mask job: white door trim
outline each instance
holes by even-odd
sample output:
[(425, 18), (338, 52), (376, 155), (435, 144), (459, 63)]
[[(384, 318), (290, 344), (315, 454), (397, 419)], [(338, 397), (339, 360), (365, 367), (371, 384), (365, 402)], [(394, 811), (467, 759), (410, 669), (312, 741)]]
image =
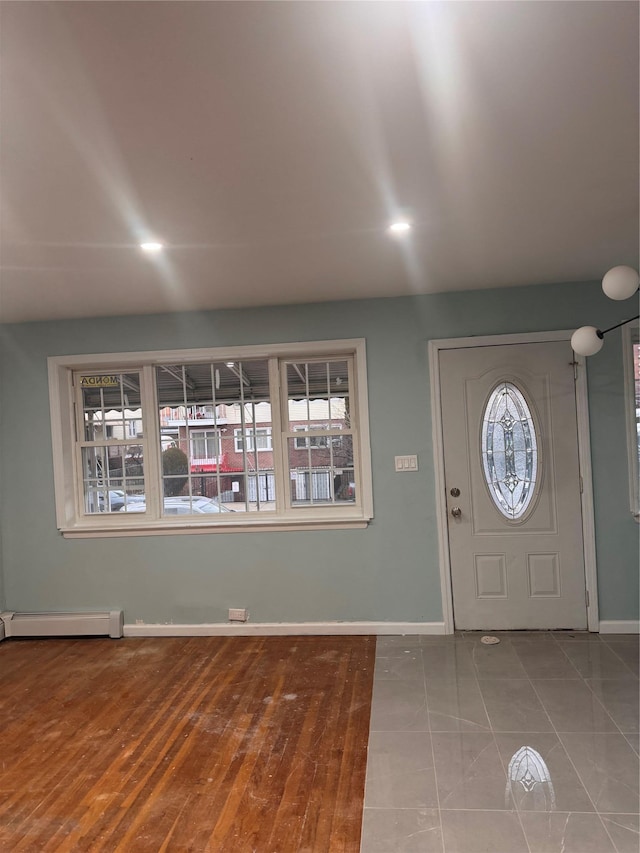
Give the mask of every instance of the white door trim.
[[(444, 472), (444, 451), (440, 375), (440, 352), (449, 349), (560, 341), (570, 340), (573, 331), (554, 331), (432, 340), (428, 342), (435, 483), (436, 487), (436, 509), (443, 618), (446, 634), (454, 632), (453, 602)], [(595, 534), (588, 398), (586, 375), (586, 362), (584, 357), (574, 356), (577, 362), (576, 403), (579, 463), (582, 479), (582, 492), (581, 496), (585, 581), (588, 596), (587, 607), (588, 631), (598, 632), (599, 626)]]

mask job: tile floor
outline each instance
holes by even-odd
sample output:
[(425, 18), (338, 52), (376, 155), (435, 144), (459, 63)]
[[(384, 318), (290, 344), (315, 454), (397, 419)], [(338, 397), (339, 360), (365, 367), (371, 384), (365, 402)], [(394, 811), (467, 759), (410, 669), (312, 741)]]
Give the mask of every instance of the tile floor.
[(567, 633), (496, 633), (502, 642), (491, 647), (480, 643), (481, 634), (464, 632), (451, 637), (378, 637), (365, 796), (361, 853), (581, 853), (636, 853), (640, 850), (639, 819), (638, 636)]

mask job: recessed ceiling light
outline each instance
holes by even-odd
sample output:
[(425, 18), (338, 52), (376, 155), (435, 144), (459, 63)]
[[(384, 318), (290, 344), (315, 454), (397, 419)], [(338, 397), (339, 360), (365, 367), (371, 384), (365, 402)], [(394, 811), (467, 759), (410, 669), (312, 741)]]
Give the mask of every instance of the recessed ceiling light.
[(396, 235), (402, 234), (410, 231), (412, 226), (411, 223), (405, 220), (401, 220), (391, 223), (387, 230), (390, 233)]
[(162, 243), (156, 242), (145, 242), (140, 244), (140, 248), (144, 251), (148, 253), (157, 253), (163, 250), (164, 247)]

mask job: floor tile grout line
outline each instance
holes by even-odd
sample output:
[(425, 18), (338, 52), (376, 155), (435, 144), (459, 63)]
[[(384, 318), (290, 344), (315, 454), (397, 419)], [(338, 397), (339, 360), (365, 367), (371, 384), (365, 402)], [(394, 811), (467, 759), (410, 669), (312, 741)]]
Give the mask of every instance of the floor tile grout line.
[[(640, 759), (640, 739), (639, 741), (639, 746), (637, 747), (632, 744), (629, 740), (629, 736), (632, 735), (638, 735), (638, 733), (624, 733), (625, 741), (626, 739), (632, 749), (639, 757)], [(640, 738), (640, 734), (639, 737)]]
[(438, 816), (440, 827), (442, 852), (446, 853), (445, 845), (444, 830), (442, 819), (442, 810), (440, 804), (440, 794), (439, 790), (435, 757), (435, 752), (431, 727), (431, 723), (429, 707), (429, 699), (424, 659), (421, 647), (420, 656), (422, 665), (423, 679), (423, 686), (424, 690), (426, 711), (433, 770)]
[[(599, 698), (589, 683), (588, 678), (580, 673), (580, 675), (587, 688), (591, 693), (615, 726), (620, 734), (624, 737), (624, 733), (617, 722), (609, 712), (605, 705)], [(565, 651), (565, 656), (568, 658), (568, 656)], [(618, 681), (623, 679), (614, 679)], [(564, 651), (565, 650), (560, 647)]]
[[(616, 650), (614, 646), (612, 646), (605, 640), (601, 641), (605, 644), (605, 647), (609, 649), (623, 664), (632, 674), (637, 680), (638, 674), (628, 662), (622, 658)], [(608, 635), (611, 636), (617, 636), (615, 635)]]
[[(598, 703), (602, 708), (613, 724), (615, 725), (618, 732), (624, 736), (624, 733), (616, 721), (610, 713), (604, 704), (599, 698), (589, 683), (588, 677), (581, 674), (577, 668), (570, 659), (564, 650), (562, 646), (558, 642), (558, 645), (565, 655), (570, 662), (579, 673), (581, 680), (583, 681), (587, 688), (594, 697)], [(623, 680), (621, 679), (614, 679), (617, 680)], [(596, 643), (597, 646), (600, 643)]]
[[(365, 790), (363, 799), (362, 820), (361, 826), (364, 827), (365, 810), (395, 811), (399, 810), (414, 811), (420, 810), (415, 807), (374, 807), (366, 805), (366, 790), (369, 777), (369, 767), (368, 762), (371, 734), (379, 732), (403, 732), (408, 730), (398, 729), (374, 729), (370, 726), (367, 750), (367, 765), (365, 779)], [(438, 805), (436, 810), (440, 827), (442, 853), (444, 853), (444, 837), (441, 819), (441, 810), (439, 806), (439, 795), (436, 778), (435, 761), (431, 733), (428, 727), (426, 732), (429, 736), (434, 776), (434, 783)], [(384, 659), (388, 656), (379, 653), (376, 645), (376, 653), (374, 667), (374, 679), (372, 687), (370, 718), (373, 714), (376, 681), (392, 681), (396, 679), (381, 679), (377, 673), (377, 664), (379, 659)], [(427, 715), (427, 725), (429, 724), (428, 715), (428, 707), (426, 693), (426, 680), (424, 674), (424, 667), (421, 647), (411, 649), (414, 653), (419, 650), (422, 673), (422, 678), (408, 679), (398, 679), (401, 681), (422, 682), (425, 698), (425, 707)], [(362, 828), (361, 830), (360, 853), (368, 853), (363, 847), (364, 842)], [(416, 734), (425, 733), (418, 730)]]
[[(625, 740), (629, 743), (626, 737), (626, 732), (622, 731), (622, 728), (614, 718), (613, 715), (609, 713), (609, 709), (607, 708), (593, 688), (588, 682), (598, 677), (600, 681), (622, 681), (626, 683), (626, 679), (622, 678), (607, 679), (603, 679), (602, 676), (586, 676), (581, 674), (582, 679), (588, 688), (595, 697), (600, 705), (602, 706), (611, 720)], [(610, 647), (606, 640), (602, 639), (599, 641), (604, 644), (605, 648), (610, 649), (616, 656), (627, 668), (634, 677), (635, 675), (633, 670), (624, 659), (620, 657), (614, 649)], [(629, 734), (635, 734), (635, 732), (629, 732)], [(611, 636), (620, 636), (618, 635), (612, 634)], [(629, 746), (633, 749), (630, 743)], [(596, 645), (600, 645), (597, 642)]]
[[(554, 732), (572, 767), (586, 794), (594, 809), (594, 813), (598, 816), (599, 821), (611, 843), (614, 850), (617, 851), (618, 849), (601, 816), (589, 790), (586, 785), (562, 739), (560, 733), (557, 729), (534, 684), (533, 679), (529, 678), (533, 690), (545, 713), (548, 717)], [(580, 672), (581, 679), (586, 685), (586, 681)], [(559, 643), (556, 644), (562, 649)], [(608, 714), (603, 706), (604, 711)]]
[[(582, 674), (578, 668), (573, 662), (560, 643), (554, 635), (554, 641), (557, 647), (560, 651), (571, 667), (575, 670), (578, 675), (579, 679), (585, 680)], [(529, 673), (526, 674), (529, 675)]]
[[(597, 815), (604, 830), (611, 843), (614, 850), (618, 851), (618, 847), (603, 819), (602, 814), (598, 809), (584, 781), (568, 751), (559, 731), (557, 729), (546, 709), (532, 679), (530, 679), (534, 691), (544, 710), (548, 717), (558, 739), (568, 759), (594, 808), (594, 813)], [(624, 734), (605, 706), (601, 703), (589, 684), (586, 677), (582, 675), (578, 668), (571, 660), (563, 647), (554, 634), (554, 641), (571, 664), (578, 672), (582, 680), (608, 716), (624, 739)]]
[[(625, 733), (610, 713), (604, 704), (600, 699), (597, 694), (593, 689), (586, 678), (584, 680), (587, 687), (590, 691), (594, 697), (603, 708), (614, 724), (618, 730), (617, 733), (621, 734), (626, 741)], [(608, 732), (614, 735), (617, 732)], [(606, 734), (607, 732), (602, 732)]]
[(606, 834), (610, 840), (614, 850), (618, 852), (618, 848), (603, 818), (603, 814), (614, 814), (618, 813), (622, 814), (626, 812), (601, 812), (594, 801), (570, 755), (561, 736), (561, 733), (557, 732), (557, 737), (578, 777), (594, 807), (595, 813), (598, 817), (602, 826)]
[[(478, 672), (478, 668), (472, 656), (473, 663), (476, 670), (476, 674), (478, 683), (478, 688), (490, 728), (491, 734), (499, 760), (505, 774), (505, 778), (507, 785), (509, 781), (508, 776), (508, 768), (506, 768), (499, 749), (495, 731), (493, 727), (491, 718), (489, 714), (484, 695), (479, 682)], [(521, 815), (516, 803), (514, 801), (514, 806), (513, 810), (516, 814), (521, 831), (528, 851), (532, 853), (527, 834), (525, 830)], [(515, 647), (511, 646), (512, 650)]]
[[(624, 666), (633, 676), (637, 677), (637, 673), (635, 673), (632, 667), (608, 644), (606, 640), (602, 639), (598, 642), (594, 641), (588, 641), (584, 643), (580, 643), (580, 645), (585, 645), (589, 646), (594, 645), (597, 647), (601, 645), (606, 649), (612, 652)], [(564, 648), (556, 638), (558, 646), (577, 670), (577, 667), (569, 657)], [(580, 674), (586, 681), (587, 676), (583, 676), (581, 672)], [(621, 676), (616, 680), (622, 680)]]

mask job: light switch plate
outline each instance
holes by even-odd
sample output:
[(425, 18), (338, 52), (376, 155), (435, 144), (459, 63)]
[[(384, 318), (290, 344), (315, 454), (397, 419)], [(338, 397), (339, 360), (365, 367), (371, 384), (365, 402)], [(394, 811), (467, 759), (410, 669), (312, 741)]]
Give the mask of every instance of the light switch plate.
[(413, 472), (418, 471), (418, 460), (417, 455), (405, 455), (401, 456), (395, 456), (395, 472)]

